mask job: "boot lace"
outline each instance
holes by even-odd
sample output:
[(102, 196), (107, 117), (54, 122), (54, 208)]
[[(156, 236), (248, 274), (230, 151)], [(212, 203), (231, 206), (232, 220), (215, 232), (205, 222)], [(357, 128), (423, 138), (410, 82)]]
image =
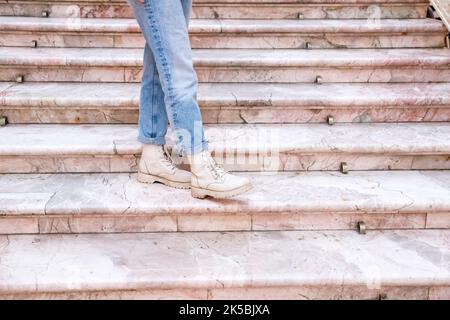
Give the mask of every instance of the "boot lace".
[(228, 172), (214, 160), (214, 159), (208, 152), (207, 157), (207, 159), (209, 168), (213, 175), (215, 179), (222, 179)]
[(162, 148), (163, 150), (161, 159), (164, 165), (171, 170), (172, 174), (173, 172), (174, 174), (177, 169), (177, 167), (174, 162), (172, 158), (166, 148), (163, 146)]

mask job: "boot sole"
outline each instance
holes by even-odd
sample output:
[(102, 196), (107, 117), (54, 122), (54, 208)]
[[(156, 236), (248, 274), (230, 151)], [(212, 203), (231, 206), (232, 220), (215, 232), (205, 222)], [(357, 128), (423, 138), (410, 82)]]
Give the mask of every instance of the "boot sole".
[(180, 189), (190, 189), (191, 185), (191, 183), (189, 182), (185, 182), (187, 183), (172, 181), (158, 176), (147, 174), (145, 174), (141, 172), (139, 172), (137, 178), (138, 181), (142, 183), (152, 184), (156, 182), (158, 182), (170, 187)]
[(216, 199), (225, 199), (233, 197), (239, 195), (248, 191), (254, 187), (250, 184), (248, 184), (232, 190), (226, 191), (214, 191), (200, 188), (192, 187), (191, 185), (191, 193), (194, 198), (198, 198), (203, 199), (209, 196)]

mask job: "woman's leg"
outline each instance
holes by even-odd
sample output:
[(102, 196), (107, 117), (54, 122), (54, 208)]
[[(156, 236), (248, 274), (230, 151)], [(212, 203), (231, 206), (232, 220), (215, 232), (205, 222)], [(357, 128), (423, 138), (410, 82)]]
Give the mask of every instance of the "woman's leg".
[(140, 108), (138, 125), (139, 129), (139, 141), (144, 144), (152, 144), (165, 145), (165, 136), (167, 132), (168, 120), (164, 102), (164, 94), (161, 85), (153, 54), (149, 46), (146, 44), (144, 51), (144, 69), (142, 79), (140, 98)]
[[(140, 138), (142, 142), (164, 144), (164, 139), (158, 135), (165, 133), (166, 128), (163, 124), (164, 118), (164, 113), (157, 109), (156, 104), (161, 102), (161, 96), (164, 96), (166, 115), (172, 127), (180, 151), (190, 154), (198, 153), (208, 148), (204, 137), (203, 126), (200, 110), (197, 101), (197, 80), (192, 61), (192, 53), (188, 33), (188, 20), (190, 1), (184, 0), (147, 0), (142, 5), (139, 0), (128, 0), (134, 9), (135, 14), (148, 45), (147, 51), (151, 51), (155, 62), (153, 67), (147, 65), (150, 56), (148, 53), (144, 74), (142, 98), (146, 100), (142, 104), (143, 109), (142, 122), (143, 134), (150, 135), (148, 140)], [(154, 78), (159, 75), (160, 88), (163, 94), (158, 90), (159, 86)]]
[[(203, 125), (197, 99), (197, 78), (193, 67), (191, 50), (188, 33), (188, 25), (191, 0), (145, 0), (143, 5), (140, 4), (141, 0), (127, 0), (132, 4), (137, 19), (147, 42), (147, 49), (146, 59), (150, 59), (149, 52), (153, 53), (154, 67), (148, 67), (144, 72), (143, 88), (152, 88), (143, 93), (143, 98), (148, 100), (147, 91), (152, 93), (151, 97), (157, 99), (161, 96), (155, 88), (156, 81), (155, 77), (159, 75), (160, 87), (163, 93), (166, 113), (174, 131), (180, 151), (187, 152), (191, 170), (191, 174), (175, 167), (163, 153), (160, 157), (154, 155), (161, 151), (151, 144), (144, 148), (140, 163), (138, 179), (144, 182), (152, 182), (157, 181), (176, 187), (185, 187), (190, 186), (194, 197), (202, 198), (209, 196), (220, 198), (226, 198), (243, 193), (252, 187), (248, 178), (234, 176), (225, 171), (216, 163), (207, 150), (207, 143), (204, 138)], [(149, 131), (155, 134), (156, 138), (166, 131), (166, 127), (151, 127)], [(155, 109), (155, 103), (151, 103), (149, 115), (162, 115)], [(152, 117), (150, 123), (157, 124), (159, 120)], [(148, 115), (143, 115), (142, 122), (146, 116), (148, 121)]]
[[(150, 47), (146, 42), (144, 53), (144, 69), (143, 73), (140, 97), (139, 128), (139, 141), (145, 144), (156, 144), (161, 145), (165, 144), (165, 138), (167, 131), (168, 119), (164, 99), (164, 94), (161, 85), (158, 71), (156, 67), (156, 63)], [(192, 2), (191, 0), (183, 0), (182, 5), (187, 25), (189, 22), (189, 18)], [(132, 6), (142, 11), (141, 5), (138, 7)]]

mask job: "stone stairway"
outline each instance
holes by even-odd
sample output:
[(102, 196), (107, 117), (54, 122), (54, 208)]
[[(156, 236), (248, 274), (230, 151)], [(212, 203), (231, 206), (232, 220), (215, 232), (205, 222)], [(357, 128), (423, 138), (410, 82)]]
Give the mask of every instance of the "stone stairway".
[[(200, 83), (198, 97), (204, 121), (209, 124), (230, 123), (236, 124), (257, 123), (324, 123), (331, 114), (337, 123), (408, 122), (450, 122), (450, 100), (448, 94), (449, 87), (448, 83), (374, 83), (330, 84), (314, 85), (302, 83), (282, 83), (278, 84), (264, 83)], [(138, 115), (139, 84), (131, 83), (61, 83), (29, 83), (17, 84), (3, 81), (0, 86), (3, 101), (0, 114), (8, 117), (10, 123), (83, 124), (96, 123), (125, 124), (136, 123)]]
[[(190, 26), (192, 48), (254, 48), (258, 49), (293, 48), (380, 48), (423, 47), (428, 48), (444, 46), (443, 32), (445, 28), (440, 21), (432, 19), (383, 19), (371, 22), (365, 19), (325, 19), (303, 20), (281, 19), (250, 20), (245, 19), (194, 19)], [(30, 47), (35, 40), (40, 47), (91, 47), (143, 48), (144, 42), (135, 19), (121, 19), (107, 18), (89, 19), (67, 18), (52, 18), (4, 17), (0, 23), (1, 30), (0, 43), (3, 46)]]
[[(3, 298), (29, 298), (24, 292), (37, 292), (37, 298), (88, 299), (178, 298), (191, 299), (370, 299), (386, 298), (421, 299), (435, 299), (448, 295), (448, 271), (448, 232), (432, 230), (428, 232), (409, 231), (373, 232), (364, 238), (353, 232), (319, 232), (201, 233), (90, 235), (67, 236), (61, 235), (39, 236), (11, 236), (0, 243), (4, 247), (2, 257), (8, 265), (14, 264), (16, 268), (3, 270), (0, 277), (0, 290), (9, 294)], [(446, 255), (447, 261), (439, 261)], [(438, 250), (447, 246), (447, 251)]]
[(426, 18), (427, 0), (195, 0), (190, 31), (199, 82), (199, 100), (213, 154), (228, 169), (250, 177), (256, 187), (248, 193), (229, 200), (193, 199), (188, 191), (136, 183), (135, 174), (140, 152), (136, 129), (143, 41), (128, 5), (123, 0), (0, 0), (0, 116), (9, 121), (0, 131), (0, 299), (34, 298), (83, 299), (89, 298), (288, 299), (450, 299), (450, 50), (445, 47), (448, 32), (440, 20)]
[[(450, 78), (450, 59), (447, 49), (326, 49), (316, 50), (294, 49), (197, 49), (194, 53), (194, 63), (200, 82), (224, 83), (261, 82), (267, 83), (318, 82), (322, 83), (401, 82), (444, 82)], [(34, 82), (139, 82), (141, 78), (143, 49), (105, 48), (13, 48), (0, 48), (0, 81), (13, 81), (20, 77), (25, 81)]]
[[(445, 138), (450, 136), (450, 125), (436, 121), (435, 123), (396, 123), (384, 124), (379, 123), (339, 124), (331, 127), (321, 124), (286, 124), (206, 125), (206, 134), (210, 142), (210, 147), (219, 163), (223, 163), (227, 169), (234, 171), (255, 171), (262, 172), (293, 171), (340, 170), (341, 164), (345, 161), (349, 170), (399, 170), (422, 169), (450, 169), (450, 140)], [(137, 131), (135, 125), (44, 125), (15, 125), (2, 129), (3, 142), (0, 147), (0, 172), (5, 173), (102, 172), (135, 172), (140, 153), (141, 145), (136, 140)]]
[(274, 175), (263, 175), (256, 173), (246, 173), (257, 186), (254, 191), (233, 201), (203, 201), (191, 198), (189, 193), (182, 190), (170, 190), (160, 185), (145, 187), (135, 183), (135, 175), (126, 173), (110, 174), (103, 173), (89, 174), (3, 174), (0, 179), (0, 198), (3, 204), (0, 213), (5, 216), (0, 222), (0, 230), (2, 234), (95, 233), (204, 231), (230, 231), (355, 230), (358, 222), (363, 221), (367, 230), (434, 229), (450, 229), (448, 191), (450, 184), (450, 173), (443, 171), (361, 171), (344, 176), (335, 172), (287, 172)]
[[(192, 18), (217, 19), (296, 19), (300, 18), (311, 19), (320, 19), (397, 18), (425, 18), (429, 2), (424, 0), (306, 0), (302, 1), (294, 0), (210, 0), (194, 0)], [(8, 16), (63, 17), (99, 18), (133, 18), (132, 12), (123, 0), (29, 0), (25, 1), (19, 0), (2, 0), (0, 4), (0, 14)]]

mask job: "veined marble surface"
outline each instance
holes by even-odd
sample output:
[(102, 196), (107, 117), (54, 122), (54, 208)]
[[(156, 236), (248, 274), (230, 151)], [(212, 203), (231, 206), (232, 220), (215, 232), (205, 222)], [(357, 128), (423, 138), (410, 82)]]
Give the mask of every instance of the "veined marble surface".
[[(356, 2), (330, 0), (325, 2), (314, 0), (300, 3), (294, 1), (283, 1), (283, 3), (273, 2), (248, 2), (244, 4), (231, 1), (221, 1), (221, 3), (200, 2), (194, 3), (192, 18), (214, 19), (218, 18), (253, 19), (298, 19), (298, 12), (302, 12), (305, 19), (327, 18), (331, 19), (342, 18), (369, 18), (376, 14), (383, 18), (425, 18), (428, 2), (422, 0), (416, 1), (401, 0), (391, 1), (380, 0), (370, 1), (365, 0)], [(42, 10), (49, 10), (51, 17), (66, 17), (107, 18), (111, 17), (122, 18), (133, 18), (131, 10), (125, 2), (115, 2), (93, 1), (89, 3), (82, 3), (72, 0), (54, 4), (50, 1), (43, 3), (25, 3), (15, 0), (0, 3), (0, 13), (4, 15), (23, 15), (40, 17)]]
[[(450, 152), (450, 126), (444, 123), (425, 123), (371, 124), (362, 123), (358, 124), (339, 124), (332, 126), (320, 124), (279, 124), (235, 125), (205, 125), (206, 136), (210, 143), (212, 151), (219, 155), (248, 153), (253, 154), (272, 152), (289, 153), (341, 153), (428, 154), (440, 154), (445, 155)], [(41, 155), (135, 155), (140, 153), (141, 145), (137, 140), (137, 129), (135, 125), (10, 125), (1, 129), (2, 139), (0, 146), (0, 156)]]
[[(426, 106), (431, 108), (436, 107), (448, 107), (450, 103), (450, 83), (396, 83), (384, 84), (376, 83), (356, 84), (324, 84), (320, 85), (295, 83), (264, 84), (258, 83), (237, 84), (233, 83), (200, 83), (198, 100), (200, 105), (205, 108), (222, 107), (244, 107), (263, 106), (269, 108), (287, 107), (310, 108), (318, 109), (323, 108), (338, 107), (342, 109), (348, 108), (381, 107), (388, 109), (395, 106), (407, 108), (412, 108)], [(49, 108), (71, 108), (75, 107), (84, 108), (138, 108), (140, 84), (94, 83), (26, 83), (20, 84), (0, 82), (0, 103), (3, 108), (11, 107), (20, 108), (36, 107)]]
[[(215, 158), (229, 170), (240, 171), (306, 171), (322, 170), (331, 171), (340, 170), (341, 163), (347, 162), (349, 170), (400, 170), (423, 169), (450, 169), (449, 152), (450, 143), (448, 139), (450, 126), (438, 123), (366, 124), (362, 123), (330, 126), (320, 124), (206, 125), (206, 136), (210, 143), (210, 148)], [(0, 173), (60, 172), (136, 172), (142, 145), (137, 141), (136, 125), (10, 125), (1, 129), (5, 140), (0, 145)], [(168, 134), (168, 146), (173, 145)], [(175, 156), (176, 161), (184, 161)]]
[[(444, 47), (446, 29), (440, 21), (433, 19), (381, 19), (374, 23), (364, 19), (349, 19), (275, 20), (193, 19), (190, 25), (191, 46), (196, 49), (226, 48), (287, 49), (310, 48), (310, 49), (325, 48), (422, 48)], [(0, 28), (4, 31), (0, 36), (0, 45), (7, 47), (29, 47), (32, 41), (37, 41), (37, 47), (106, 48), (143, 48), (145, 42), (134, 19), (90, 19), (66, 18), (0, 17)]]
[[(336, 122), (389, 122), (450, 121), (450, 83), (380, 84), (264, 84), (258, 83), (236, 84), (229, 83), (217, 84), (200, 83), (198, 99), (202, 110), (204, 123), (324, 123), (329, 115), (333, 116)], [(137, 123), (140, 84), (94, 83), (26, 83), (22, 84), (0, 83), (0, 115), (7, 116), (10, 123)]]
[[(362, 66), (352, 67), (340, 65), (324, 67), (320, 66), (273, 66), (261, 65), (245, 66), (246, 61), (241, 61), (230, 67), (214, 66), (212, 61), (209, 61), (210, 66), (196, 67), (197, 76), (200, 82), (217, 83), (306, 83), (313, 84), (320, 75), (322, 83), (412, 83), (447, 82), (450, 78), (450, 68), (447, 68), (447, 63), (437, 62), (438, 66), (432, 64), (436, 62), (427, 61), (425, 66), (416, 65), (409, 66), (410, 61), (413, 64), (417, 62), (399, 59), (397, 65)], [(0, 70), (0, 81), (14, 81), (18, 76), (23, 75), (26, 82), (89, 82), (140, 83), (142, 76), (142, 68), (138, 66), (113, 66), (117, 63), (113, 59), (108, 61), (109, 66), (83, 66), (73, 65), (64, 67), (48, 65), (43, 67), (16, 65), (10, 65)], [(137, 65), (142, 60), (136, 60)], [(220, 64), (226, 64), (223, 60)], [(38, 66), (42, 66), (41, 61)]]
[[(347, 4), (382, 3), (398, 4), (427, 3), (425, 0), (305, 0), (301, 3), (318, 4), (322, 3), (335, 4), (339, 4), (343, 3)], [(246, 4), (273, 4), (278, 5), (281, 3), (288, 3), (299, 4), (298, 0), (247, 0)], [(104, 3), (113, 4), (126, 4), (126, 0), (76, 0), (77, 3), (82, 3), (86, 2), (93, 3), (106, 4)], [(211, 4), (212, 0), (194, 0), (193, 3), (195, 5), (207, 4)], [(223, 0), (222, 3), (227, 4), (241, 4), (243, 0)], [(70, 3), (74, 2), (74, 0), (46, 0), (45, 2), (51, 3), (55, 2)], [(15, 3), (21, 0), (1, 0), (1, 2)], [(41, 2), (38, 0), (36, 0), (36, 2)]]
[(450, 287), (401, 286), (399, 287), (391, 286), (368, 290), (367, 286), (348, 286), (344, 287), (340, 286), (309, 286), (295, 287), (283, 286), (281, 287), (272, 287), (256, 288), (256, 287), (220, 289), (186, 289), (126, 290), (104, 291), (88, 291), (49, 293), (21, 293), (0, 295), (0, 299), (15, 300), (34, 299), (43, 300), (53, 299), (76, 300), (110, 299), (117, 300), (128, 299), (171, 300), (176, 299), (191, 300), (196, 299), (207, 300), (239, 300), (243, 299), (248, 300), (330, 300), (356, 299), (363, 300), (378, 300), (382, 294), (384, 299), (391, 300), (401, 299), (402, 300), (448, 300), (450, 296)]
[[(356, 50), (336, 49), (314, 50), (287, 50), (279, 49), (275, 50), (253, 49), (196, 49), (194, 53), (194, 64), (198, 67), (250, 67), (254, 66), (281, 67), (372, 67), (407, 66), (420, 66), (447, 67), (450, 62), (450, 57), (447, 49), (366, 49)], [(106, 48), (0, 48), (0, 65), (16, 65), (23, 66), (30, 65), (53, 66), (104, 66), (129, 67), (142, 66), (142, 49)]]
[[(205, 19), (193, 19), (190, 23), (190, 33), (294, 33), (298, 34), (313, 33), (370, 33), (427, 32), (446, 32), (445, 26), (440, 21), (432, 19), (383, 19), (376, 23), (368, 23), (366, 19), (322, 19), (300, 20), (279, 20), (269, 19), (261, 20)], [(30, 17), (9, 17), (1, 16), (0, 21), (0, 28), (4, 31), (30, 31), (59, 32), (128, 33), (140, 33), (139, 27), (135, 19), (104, 19), (100, 18), (94, 19), (52, 18), (45, 19)]]
[(448, 29), (450, 29), (450, 2), (447, 0), (431, 0), (431, 3), (436, 11), (437, 11), (438, 15), (443, 22), (444, 22)]
[(339, 173), (315, 172), (306, 173), (246, 174), (253, 180), (254, 190), (230, 200), (219, 201), (211, 199), (201, 200), (191, 198), (189, 191), (169, 188), (159, 184), (150, 185), (138, 183), (132, 174), (108, 174), (0, 175), (0, 184), (1, 214), (25, 215), (30, 214), (46, 215), (57, 214), (188, 214), (222, 214), (255, 213), (301, 213), (336, 212), (403, 213), (450, 212), (450, 173), (446, 171), (395, 171), (393, 172), (353, 172), (347, 176)]
[(0, 236), (0, 292), (4, 294), (44, 292), (63, 292), (121, 290), (254, 288), (277, 287), (300, 287), (304, 286), (344, 288), (348, 286), (358, 286), (369, 291), (391, 286), (429, 287), (450, 286), (450, 230), (436, 231), (399, 231), (371, 232), (364, 237), (354, 232), (296, 232), (148, 234), (23, 236)]
[[(412, 300), (441, 299), (448, 299), (446, 293), (447, 287), (387, 287), (377, 290), (368, 290), (364, 287), (328, 287), (285, 287), (210, 289), (138, 290), (93, 291), (87, 291), (64, 293), (20, 293), (0, 295), (0, 300), (93, 300), (97, 299), (106, 300), (135, 300), (172, 300), (176, 299), (191, 300), (197, 299), (206, 300), (238, 300), (242, 299), (247, 300), (326, 300), (331, 299), (335, 300), (352, 299), (370, 300), (368, 299), (378, 300), (381, 293), (386, 294), (392, 299)], [(428, 294), (429, 291), (434, 294)]]
[(274, 175), (248, 174), (256, 187), (245, 195), (226, 201), (192, 199), (189, 190), (175, 190), (158, 184), (144, 185), (137, 182), (135, 175), (124, 174), (2, 175), (0, 179), (0, 234), (74, 233), (159, 232), (195, 231), (304, 230), (355, 230), (358, 221), (364, 221), (368, 230), (405, 229), (450, 229), (450, 179), (447, 171), (416, 172), (355, 172), (348, 176), (335, 173), (286, 173)]
[[(269, 49), (194, 49), (194, 61), (199, 82), (252, 82), (272, 83), (277, 82), (299, 82), (314, 83), (319, 75), (323, 83), (346, 82), (352, 83), (381, 82), (447, 82), (450, 78), (450, 57), (446, 49), (422, 49), (325, 49), (321, 50)], [(0, 71), (0, 81), (14, 81), (18, 75), (23, 75), (26, 82), (141, 82), (142, 49), (103, 48), (0, 48), (0, 64), (5, 65)]]

